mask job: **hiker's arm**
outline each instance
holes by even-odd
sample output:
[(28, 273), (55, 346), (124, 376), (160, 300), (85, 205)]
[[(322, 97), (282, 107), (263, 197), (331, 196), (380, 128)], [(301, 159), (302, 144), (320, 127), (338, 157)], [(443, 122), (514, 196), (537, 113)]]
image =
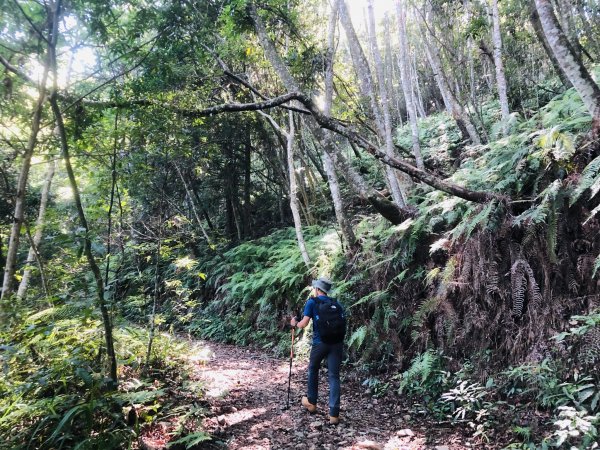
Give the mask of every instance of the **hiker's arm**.
[(305, 315), (302, 320), (298, 322), (295, 317), (292, 318), (290, 322), (291, 326), (294, 327), (304, 328), (305, 327), (308, 325), (310, 321), (310, 317)]

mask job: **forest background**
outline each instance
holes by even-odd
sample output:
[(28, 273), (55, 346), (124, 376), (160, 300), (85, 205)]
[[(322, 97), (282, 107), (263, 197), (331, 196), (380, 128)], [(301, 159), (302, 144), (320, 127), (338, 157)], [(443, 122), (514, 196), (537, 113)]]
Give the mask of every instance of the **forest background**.
[[(511, 425), (514, 448), (572, 445), (588, 448), (596, 440), (600, 406), (598, 367), (600, 356), (600, 219), (600, 97), (596, 62), (600, 55), (600, 6), (596, 0), (424, 0), (385, 2), (266, 0), (165, 1), (3, 0), (0, 4), (0, 62), (4, 68), (0, 111), (0, 265), (3, 269), (0, 342), (0, 435), (8, 448), (117, 447), (135, 439), (138, 430), (121, 411), (128, 404), (155, 411), (162, 391), (150, 388), (157, 373), (178, 372), (183, 365), (174, 332), (243, 345), (257, 345), (280, 356), (289, 351), (288, 318), (302, 307), (312, 277), (328, 276), (335, 282), (334, 296), (347, 306), (350, 318), (347, 365), (360, 372), (375, 395), (397, 392), (412, 398), (429, 415), (470, 422), (481, 435), (501, 417), (535, 409), (545, 414), (545, 422)], [(203, 439), (192, 410), (183, 417), (179, 436)]]

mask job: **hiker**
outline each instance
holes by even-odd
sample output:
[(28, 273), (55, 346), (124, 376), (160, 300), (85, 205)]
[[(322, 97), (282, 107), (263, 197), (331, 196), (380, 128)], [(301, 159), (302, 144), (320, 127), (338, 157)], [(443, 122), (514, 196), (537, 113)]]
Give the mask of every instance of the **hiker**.
[(311, 413), (316, 412), (318, 396), (318, 378), (321, 362), (327, 357), (329, 389), (329, 410), (330, 424), (337, 425), (339, 421), (340, 403), (340, 367), (343, 350), (343, 341), (346, 325), (345, 315), (342, 306), (334, 299), (328, 296), (332, 286), (332, 282), (325, 278), (321, 278), (312, 281), (313, 291), (304, 308), (303, 317), (299, 322), (294, 316), (290, 321), (291, 327), (305, 328), (313, 319), (313, 336), (308, 371), (307, 395), (302, 397), (302, 405)]

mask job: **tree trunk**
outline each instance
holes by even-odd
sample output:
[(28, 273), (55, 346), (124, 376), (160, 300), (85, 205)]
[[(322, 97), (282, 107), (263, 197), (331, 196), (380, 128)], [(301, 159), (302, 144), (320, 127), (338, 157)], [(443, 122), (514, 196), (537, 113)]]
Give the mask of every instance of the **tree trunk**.
[(389, 107), (392, 118), (392, 127), (397, 126), (399, 119), (397, 115), (398, 112), (396, 106), (398, 102), (398, 96), (394, 90), (394, 72), (393, 55), (391, 47), (391, 37), (389, 19), (389, 15), (386, 13), (384, 17), (384, 39), (385, 43), (384, 52), (384, 62), (387, 94), (389, 101)]
[(109, 375), (115, 389), (118, 385), (117, 368), (117, 362), (112, 332), (112, 325), (109, 313), (104, 297), (104, 283), (100, 269), (93, 255), (89, 228), (83, 207), (80, 193), (71, 162), (67, 136), (62, 114), (58, 103), (56, 47), (55, 49), (58, 20), (60, 13), (60, 0), (54, 4), (54, 29), (53, 44), (49, 46), (50, 61), (53, 74), (53, 88), (49, 99), (57, 126), (62, 154), (73, 195), (79, 219), (80, 225), (83, 229), (83, 249), (96, 283), (96, 292), (103, 321), (107, 355), (109, 360)]
[[(306, 120), (310, 130), (332, 159), (335, 165), (340, 168), (340, 172), (348, 179), (349, 184), (354, 185), (362, 197), (368, 200), (375, 209), (384, 217), (394, 223), (400, 223), (405, 219), (407, 214), (396, 204), (388, 200), (382, 195), (369, 186), (358, 172), (349, 164), (341, 153), (337, 154), (329, 132), (322, 128), (311, 116)], [(301, 92), (299, 86), (292, 77), (276, 50), (272, 42), (269, 38), (263, 23), (256, 11), (255, 5), (251, 1), (248, 6), (250, 15), (253, 21), (256, 32), (265, 55), (283, 82), (286, 88), (291, 92)]]
[(81, 200), (81, 197), (70, 159), (70, 155), (66, 133), (61, 111), (58, 104), (56, 90), (54, 89), (50, 99), (51, 105), (55, 118), (59, 132), (63, 159), (64, 160), (79, 219), (80, 225), (83, 229), (84, 253), (94, 277), (96, 284), (97, 296), (103, 321), (107, 355), (109, 359), (109, 375), (116, 389), (118, 383), (117, 372), (117, 363), (112, 332), (112, 325), (108, 309), (105, 302), (104, 295), (104, 282), (98, 265), (93, 255), (89, 228)]
[(412, 146), (417, 168), (424, 169), (424, 164), (421, 154), (419, 138), (419, 131), (417, 121), (417, 113), (413, 96), (413, 92), (411, 86), (410, 72), (409, 67), (406, 31), (406, 16), (404, 6), (400, 0), (396, 0), (396, 11), (399, 29), (399, 61), (402, 87), (412, 134)]
[(549, 58), (554, 69), (564, 87), (568, 89), (573, 86), (558, 61), (548, 42), (543, 30), (535, 4), (534, 0), (530, 0), (530, 20), (536, 36), (542, 45), (548, 58)]
[(466, 134), (465, 138), (469, 138), (471, 142), (477, 145), (482, 144), (479, 135), (474, 125), (455, 96), (448, 82), (443, 69), (438, 49), (435, 43), (430, 41), (428, 33), (421, 26), (421, 33), (423, 37), (426, 55), (432, 69), (435, 78), (447, 108), (455, 120), (460, 130)]
[[(392, 136), (392, 127), (389, 100), (386, 87), (386, 82), (384, 72), (383, 63), (377, 42), (373, 5), (373, 0), (369, 0), (368, 5), (369, 33), (370, 46), (373, 57), (379, 89), (379, 93), (384, 121), (383, 128), (386, 152), (389, 156), (395, 156), (395, 148)], [(395, 170), (388, 166), (386, 166), (386, 173), (394, 201), (398, 204), (402, 206), (406, 205), (406, 197), (400, 186)]]
[(52, 29), (48, 43), (46, 62), (43, 68), (42, 78), (39, 88), (38, 97), (34, 111), (31, 126), (31, 130), (26, 148), (22, 158), (22, 164), (18, 180), (13, 217), (13, 221), (9, 240), (4, 271), (2, 290), (0, 294), (0, 300), (3, 300), (12, 294), (14, 290), (14, 276), (16, 271), (17, 257), (21, 231), (24, 219), (25, 207), (25, 199), (32, 156), (37, 143), (37, 139), (40, 127), (42, 113), (47, 93), (46, 85), (50, 69), (51, 47), (56, 44), (58, 24), (52, 22), (58, 20), (57, 16), (49, 18), (50, 26)]
[(249, 140), (251, 136), (247, 136), (248, 142), (245, 143), (244, 152), (244, 189), (243, 187), (244, 195), (243, 214), (244, 236), (245, 238), (249, 238), (252, 233), (251, 218), (251, 173), (252, 147)]
[[(353, 229), (345, 214), (337, 175), (332, 159), (327, 152), (323, 152), (323, 163), (327, 178), (336, 217), (343, 238), (349, 249), (355, 249), (357, 241)], [(334, 71), (335, 33), (338, 16), (339, 4), (340, 0), (335, 0), (331, 9), (328, 27), (328, 44), (325, 65), (325, 98), (323, 112), (326, 115), (330, 115), (331, 106), (333, 101), (333, 96), (334, 84), (333, 79)]]
[(416, 60), (416, 56), (414, 53), (411, 58), (408, 59), (412, 61), (410, 65), (410, 69), (411, 73), (410, 78), (415, 82), (411, 84), (416, 92), (416, 96), (413, 92), (413, 98), (417, 108), (419, 114), (421, 118), (426, 118), (427, 116), (424, 106), (424, 104), (420, 87), (420, 83), (418, 73)]
[(289, 113), (289, 129), (286, 136), (287, 138), (287, 159), (289, 178), (289, 191), (290, 206), (292, 213), (299, 248), (303, 259), (308, 269), (310, 269), (311, 265), (311, 261), (307, 251), (305, 241), (303, 235), (297, 196), (297, 183), (294, 159), (294, 150), (295, 130), (293, 114), (290, 110)]
[(594, 33), (589, 21), (585, 10), (583, 4), (583, 0), (576, 0), (576, 6), (578, 14), (579, 20), (581, 21), (585, 35), (585, 36), (593, 49), (594, 52), (599, 52), (598, 43), (594, 35)]
[(358, 78), (360, 91), (362, 97), (369, 99), (370, 108), (373, 115), (375, 126), (379, 140), (385, 142), (386, 132), (381, 110), (375, 94), (374, 82), (368, 62), (360, 42), (353, 25), (345, 0), (341, 0), (339, 4), (339, 10), (340, 20), (344, 29), (353, 65)]
[(600, 89), (593, 79), (572, 47), (559, 25), (553, 10), (550, 0), (535, 0), (535, 3), (543, 29), (549, 44), (560, 65), (572, 84), (579, 94), (584, 104), (592, 117), (593, 123), (593, 135), (597, 136), (600, 131)]
[(491, 0), (492, 16), (493, 25), (492, 30), (493, 45), (494, 49), (493, 54), (496, 73), (496, 78), (497, 88), (501, 110), (504, 134), (508, 134), (508, 129), (510, 112), (508, 102), (507, 91), (507, 87), (502, 58), (502, 42), (500, 28), (500, 22), (498, 6), (498, 0)]
[[(49, 160), (44, 184), (41, 193), (40, 206), (36, 223), (36, 230), (29, 251), (25, 267), (19, 287), (17, 291), (17, 299), (25, 299), (31, 273), (31, 268), (36, 261), (41, 262), (39, 259), (39, 245), (42, 239), (45, 220), (45, 214), (52, 182), (55, 172), (55, 160)], [(43, 268), (40, 263), (40, 272), (46, 296), (48, 295), (48, 291), (44, 274)]]
[[(197, 223), (203, 235), (206, 240), (208, 246), (212, 248), (213, 244), (206, 230), (202, 224), (201, 220), (199, 216), (195, 202), (184, 176), (176, 162), (172, 162), (181, 180), (185, 190), (190, 202), (191, 208)], [(204, 210), (205, 218), (209, 217)], [(210, 225), (210, 221), (209, 219), (207, 221)]]
[(163, 221), (162, 210), (159, 219), (159, 228), (155, 266), (155, 271), (154, 286), (152, 308), (149, 320), (149, 333), (146, 357), (146, 365), (145, 370), (149, 369), (152, 347), (155, 333), (156, 311), (159, 298), (160, 286), (160, 258), (162, 243), (162, 233)]

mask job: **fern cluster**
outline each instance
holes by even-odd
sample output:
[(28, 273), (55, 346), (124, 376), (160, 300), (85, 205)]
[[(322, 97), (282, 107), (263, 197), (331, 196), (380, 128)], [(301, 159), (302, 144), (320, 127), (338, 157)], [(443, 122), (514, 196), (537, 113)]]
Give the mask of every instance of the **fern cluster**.
[[(138, 375), (146, 354), (148, 334), (145, 330), (117, 325), (115, 329), (115, 342), (124, 382), (120, 391), (107, 390), (107, 378), (98, 368), (98, 361), (102, 353), (102, 328), (100, 320), (93, 315), (82, 314), (81, 304), (76, 307), (67, 305), (49, 308), (26, 316), (23, 325), (0, 332), (1, 342), (8, 342), (9, 332), (11, 345), (0, 347), (0, 364), (3, 368), (3, 375), (0, 379), (0, 438), (3, 448), (70, 448), (78, 445), (82, 448), (120, 448), (136, 438), (136, 429), (132, 423), (127, 423), (123, 408), (135, 405), (140, 416), (146, 411), (154, 416), (160, 408), (164, 391)], [(157, 335), (153, 360), (158, 367), (183, 373), (186, 355), (190, 352), (188, 347), (169, 337)], [(137, 374), (133, 383), (124, 373)]]

